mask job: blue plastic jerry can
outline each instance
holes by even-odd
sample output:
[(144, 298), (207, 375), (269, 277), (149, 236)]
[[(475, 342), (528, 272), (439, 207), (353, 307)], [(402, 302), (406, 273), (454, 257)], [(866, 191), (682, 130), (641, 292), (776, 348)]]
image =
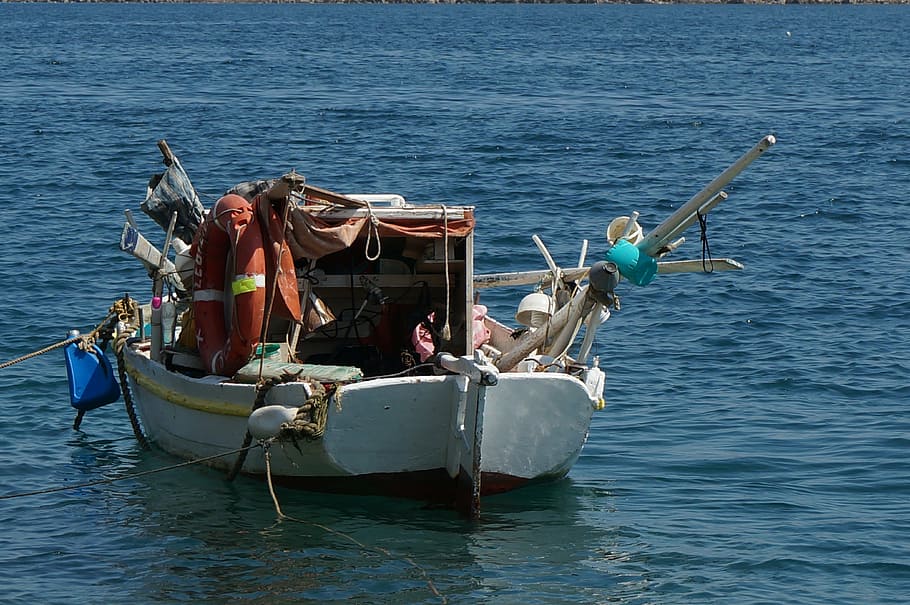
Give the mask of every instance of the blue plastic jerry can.
[(120, 389), (110, 362), (104, 353), (98, 346), (93, 344), (88, 351), (83, 351), (76, 342), (67, 344), (64, 348), (70, 395), (71, 405), (82, 413), (116, 401), (120, 395)]

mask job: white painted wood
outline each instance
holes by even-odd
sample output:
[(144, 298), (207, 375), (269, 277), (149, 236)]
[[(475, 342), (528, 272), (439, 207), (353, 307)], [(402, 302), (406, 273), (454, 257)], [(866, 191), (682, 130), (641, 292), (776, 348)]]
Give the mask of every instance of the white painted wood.
[[(337, 206), (307, 206), (300, 209), (321, 218), (329, 219), (369, 218), (371, 214), (380, 219), (389, 219), (402, 218), (420, 220), (442, 220), (443, 212), (440, 206), (425, 206), (402, 208), (386, 206), (378, 206), (370, 208), (345, 208)], [(473, 206), (448, 206), (447, 212), (449, 220), (460, 220), (473, 210)]]
[[(272, 469), (275, 476), (306, 477), (335, 477), (445, 469), (456, 473), (460, 469), (471, 469), (476, 412), (480, 393), (476, 384), (456, 375), (368, 380), (341, 386), (340, 395), (331, 401), (324, 438), (314, 441), (272, 445)], [(594, 401), (581, 379), (565, 374), (551, 372), (504, 375), (498, 384), (484, 389), (482, 471), (527, 479), (564, 474), (574, 464), (586, 435)], [(165, 451), (189, 459), (210, 456), (239, 447), (247, 429), (247, 418), (256, 396), (254, 385), (234, 383), (220, 377), (193, 378), (167, 370), (163, 365), (151, 360), (138, 344), (124, 350), (133, 396), (147, 436)], [(307, 399), (304, 382), (275, 385), (267, 395), (265, 403), (295, 409)], [(266, 472), (261, 450), (250, 450), (243, 472), (258, 474)], [(233, 456), (214, 460), (211, 465), (226, 470), (234, 464)], [(466, 383), (464, 390), (458, 388), (459, 381)]]
[(744, 265), (733, 259), (728, 258), (702, 259), (671, 261), (658, 262), (658, 273), (663, 274), (694, 273), (704, 273), (707, 266), (707, 272), (727, 271), (744, 269)]
[[(553, 278), (553, 272), (549, 270), (533, 270), (529, 271), (508, 272), (474, 275), (474, 289), (481, 289), (495, 287), (534, 285), (543, 280), (544, 284), (549, 284)], [(570, 281), (577, 281), (585, 277), (589, 269), (585, 267), (562, 269), (563, 277)]]
[[(480, 289), (502, 287), (534, 285), (542, 281), (546, 285), (552, 278), (552, 272), (548, 270), (533, 270), (529, 271), (493, 273), (474, 275), (474, 289)], [(677, 261), (658, 261), (658, 274), (671, 274), (691, 272), (703, 272), (701, 266), (702, 260), (681, 260)], [(730, 258), (714, 258), (713, 262), (715, 266), (715, 271), (740, 270), (744, 268), (742, 264)], [(564, 277), (569, 281), (579, 281), (586, 277), (589, 267), (571, 268), (562, 270)]]
[(501, 374), (499, 384), (486, 390), (482, 458), (484, 471), (531, 479), (546, 477), (554, 478), (566, 474), (577, 459), (584, 444), (594, 409), (594, 404), (583, 383), (566, 374), (546, 372)]

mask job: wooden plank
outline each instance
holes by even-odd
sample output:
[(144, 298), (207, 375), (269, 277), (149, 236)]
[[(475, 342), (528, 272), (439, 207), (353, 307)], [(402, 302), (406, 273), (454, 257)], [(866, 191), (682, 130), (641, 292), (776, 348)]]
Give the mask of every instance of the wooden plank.
[[(552, 280), (552, 272), (548, 270), (534, 270), (530, 271), (497, 273), (474, 275), (474, 289), (480, 289), (496, 287), (534, 285), (542, 281), (547, 287)], [(667, 261), (658, 261), (658, 274), (671, 274), (701, 272), (706, 272), (703, 267), (701, 258), (693, 260)], [(744, 266), (737, 261), (729, 258), (717, 258), (704, 261), (708, 268), (707, 272), (716, 271), (743, 270)], [(589, 267), (562, 269), (566, 280), (575, 281), (585, 278)]]
[[(486, 274), (474, 276), (474, 288), (479, 289), (506, 286), (534, 285), (543, 280), (546, 285), (553, 280), (552, 271), (544, 269), (527, 271)], [(563, 269), (564, 278), (570, 281), (580, 280), (586, 276), (589, 267)]]
[[(445, 278), (443, 274), (363, 274), (362, 276), (368, 279), (374, 284), (381, 288), (408, 288), (425, 281), (430, 287), (445, 287)], [(314, 287), (319, 288), (350, 288), (352, 283), (349, 275), (336, 275), (325, 275)], [(361, 288), (360, 275), (354, 275), (354, 288)], [(302, 290), (306, 281), (305, 279), (298, 279), (298, 287)]]
[(666, 261), (658, 262), (658, 274), (694, 273), (717, 272), (721, 271), (740, 270), (744, 269), (744, 265), (733, 259), (728, 258), (702, 259), (673, 261)]
[[(423, 220), (435, 220), (442, 221), (444, 217), (442, 209), (438, 206), (420, 206), (403, 208), (384, 206), (375, 206), (370, 209), (363, 207), (354, 208), (350, 207), (326, 206), (299, 206), (295, 211), (308, 212), (314, 216), (328, 220), (345, 220), (351, 218), (368, 218), (371, 213), (380, 219)], [(447, 214), (449, 221), (465, 219), (467, 211), (474, 209), (471, 207), (459, 206), (457, 207), (448, 207)]]
[(163, 162), (166, 166), (170, 166), (175, 162), (175, 157), (165, 139), (162, 139), (157, 142), (157, 145), (163, 157)]
[(304, 198), (313, 199), (350, 208), (366, 208), (367, 204), (365, 202), (322, 188), (307, 184), (304, 188)]

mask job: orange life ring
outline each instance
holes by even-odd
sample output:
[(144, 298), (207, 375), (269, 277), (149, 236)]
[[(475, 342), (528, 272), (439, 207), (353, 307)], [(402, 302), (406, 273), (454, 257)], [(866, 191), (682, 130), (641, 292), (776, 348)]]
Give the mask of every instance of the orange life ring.
[[(266, 266), (262, 235), (249, 202), (237, 195), (230, 194), (220, 198), (199, 229), (194, 244), (194, 309), (197, 343), (200, 355), (207, 371), (218, 375), (231, 376), (247, 363), (259, 341), (263, 323), (266, 294)], [(227, 296), (225, 290), (228, 277), (230, 279), (231, 295)], [(229, 329), (226, 319), (231, 308)]]
[(271, 307), (272, 315), (297, 322), (301, 321), (301, 307), (293, 256), (286, 240), (282, 219), (269, 201), (267, 192), (259, 195), (252, 202), (253, 211), (259, 219), (262, 226), (263, 238), (267, 248), (266, 257), (268, 282), (271, 286), (273, 276), (277, 275), (277, 291), (275, 300)]

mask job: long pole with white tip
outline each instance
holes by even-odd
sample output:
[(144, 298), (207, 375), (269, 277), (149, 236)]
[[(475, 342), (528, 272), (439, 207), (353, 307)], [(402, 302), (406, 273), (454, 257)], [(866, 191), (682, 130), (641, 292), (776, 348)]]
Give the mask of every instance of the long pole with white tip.
[(775, 143), (777, 139), (772, 135), (767, 135), (752, 148), (743, 155), (669, 217), (647, 234), (637, 246), (643, 253), (653, 256), (666, 243), (668, 234), (672, 234), (677, 228), (681, 224), (689, 218), (706, 202), (714, 196), (750, 164)]

